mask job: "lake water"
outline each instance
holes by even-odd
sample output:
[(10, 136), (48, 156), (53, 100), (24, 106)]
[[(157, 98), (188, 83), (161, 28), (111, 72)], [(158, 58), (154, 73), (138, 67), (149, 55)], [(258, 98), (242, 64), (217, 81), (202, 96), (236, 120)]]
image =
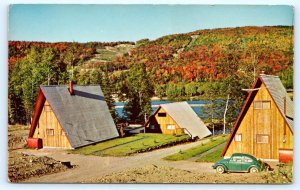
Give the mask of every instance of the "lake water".
[[(205, 109), (205, 107), (204, 106), (209, 103), (209, 101), (203, 100), (199, 100), (195, 101), (187, 101), (187, 102), (199, 117), (203, 118), (202, 119), (206, 117), (204, 113), (203, 114), (203, 109)], [(171, 101), (167, 100), (161, 100), (159, 101), (152, 101), (152, 114), (158, 108), (160, 104), (164, 104), (171, 103)], [(116, 102), (115, 105), (116, 110), (119, 116), (119, 117), (123, 117), (123, 109), (125, 102)]]

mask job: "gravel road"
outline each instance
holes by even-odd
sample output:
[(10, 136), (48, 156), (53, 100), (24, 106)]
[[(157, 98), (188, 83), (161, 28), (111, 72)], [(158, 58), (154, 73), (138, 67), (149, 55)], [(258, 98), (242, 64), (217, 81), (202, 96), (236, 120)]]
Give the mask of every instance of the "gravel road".
[(204, 139), (204, 140), (162, 149), (157, 150), (145, 153), (141, 153), (133, 156), (119, 157), (108, 157), (90, 156), (75, 154), (71, 154), (64, 150), (51, 149), (33, 150), (22, 150), (23, 153), (36, 155), (39, 156), (48, 156), (60, 161), (71, 161), (72, 164), (79, 166), (71, 171), (62, 172), (56, 174), (46, 175), (41, 177), (28, 179), (27, 182), (36, 182), (40, 183), (55, 182), (67, 183), (74, 182), (80, 182), (89, 181), (95, 178), (100, 178), (106, 175), (111, 173), (133, 168), (146, 166), (150, 164), (165, 166), (174, 166), (177, 168), (187, 167), (191, 170), (197, 170), (197, 168), (201, 168), (209, 172), (214, 172), (211, 168), (211, 164), (203, 163), (188, 162), (184, 163), (184, 161), (170, 162), (161, 159), (164, 157), (178, 152), (181, 150), (185, 150), (209, 141), (209, 139)]

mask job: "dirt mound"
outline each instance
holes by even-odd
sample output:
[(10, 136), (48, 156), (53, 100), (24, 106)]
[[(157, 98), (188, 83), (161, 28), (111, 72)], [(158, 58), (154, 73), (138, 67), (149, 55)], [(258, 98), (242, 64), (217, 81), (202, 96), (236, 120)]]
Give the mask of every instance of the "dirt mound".
[(8, 134), (8, 144), (9, 150), (17, 149), (22, 148), (24, 148), (26, 145), (26, 137), (22, 136), (19, 136), (15, 134)]
[(170, 167), (151, 165), (141, 168), (137, 168), (124, 171), (118, 173), (114, 173), (107, 175), (102, 178), (90, 181), (85, 182), (87, 183), (264, 183), (261, 177), (261, 174), (242, 174), (238, 173), (230, 174), (203, 173), (186, 170), (178, 169)]
[(18, 149), (26, 147), (26, 143), (27, 137), (29, 133), (29, 127), (25, 126), (21, 126), (17, 125), (15, 126), (9, 126), (8, 129), (8, 149), (11, 150)]
[(191, 172), (189, 171), (184, 170), (176, 169), (170, 167), (158, 166), (154, 165), (150, 165), (142, 168), (136, 168), (121, 172), (117, 173), (113, 173), (105, 176), (105, 177), (91, 181), (91, 182), (104, 183), (181, 183), (179, 182), (184, 183), (184, 179), (181, 177), (178, 180), (178, 176), (184, 176), (190, 175)]
[(41, 176), (46, 174), (55, 173), (61, 171), (67, 170), (68, 166), (65, 165), (60, 162), (46, 156), (39, 157), (16, 152), (9, 152), (8, 175), (10, 183), (11, 182), (20, 182), (29, 178), (37, 176)]

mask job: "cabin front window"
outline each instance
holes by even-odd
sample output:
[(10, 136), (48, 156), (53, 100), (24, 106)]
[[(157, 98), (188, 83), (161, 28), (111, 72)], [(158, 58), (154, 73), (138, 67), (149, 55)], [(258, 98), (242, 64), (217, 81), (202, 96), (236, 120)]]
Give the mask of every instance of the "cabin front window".
[(271, 101), (254, 101), (254, 109), (270, 109), (271, 107)]
[(175, 130), (175, 125), (167, 125), (167, 130)]
[(166, 113), (158, 113), (158, 117), (166, 117)]
[(54, 129), (46, 129), (46, 135), (49, 136), (54, 136)]
[(269, 143), (269, 135), (261, 134), (257, 134), (256, 137), (256, 142), (258, 143), (265, 144)]
[(242, 134), (236, 134), (234, 139), (235, 139), (236, 142), (241, 142), (242, 140)]
[(155, 125), (150, 125), (150, 129), (156, 129)]

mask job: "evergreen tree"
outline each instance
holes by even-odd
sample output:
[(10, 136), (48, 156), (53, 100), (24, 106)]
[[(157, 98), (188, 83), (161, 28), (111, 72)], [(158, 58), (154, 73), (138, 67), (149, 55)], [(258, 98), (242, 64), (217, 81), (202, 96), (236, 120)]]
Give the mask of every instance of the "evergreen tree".
[(141, 122), (146, 121), (149, 116), (151, 112), (151, 98), (154, 94), (154, 88), (149, 76), (147, 74), (145, 65), (143, 63), (139, 63), (137, 64), (132, 64), (129, 71), (127, 79), (127, 88), (128, 90), (126, 94), (128, 102), (124, 107), (125, 116), (132, 121), (137, 122)]
[(193, 82), (186, 84), (185, 87), (185, 94), (189, 96), (190, 97), (196, 94), (197, 92), (197, 83)]
[(107, 104), (111, 115), (115, 123), (119, 122), (118, 121), (118, 115), (115, 109), (115, 101), (112, 96), (114, 92), (113, 89), (113, 85), (109, 77), (109, 73), (106, 65), (106, 71), (104, 73), (104, 77), (101, 83), (102, 90), (105, 98), (105, 100)]
[[(226, 103), (224, 110), (223, 121), (223, 133), (225, 133), (227, 123), (231, 123), (235, 121), (241, 108), (243, 100), (244, 100), (247, 94), (246, 92), (242, 91), (242, 90), (245, 86), (239, 78), (235, 75), (231, 75), (224, 80), (224, 86), (226, 86), (227, 87), (223, 90), (223, 94), (227, 96)], [(230, 100), (234, 100), (235, 101), (230, 101)]]
[(161, 99), (166, 95), (165, 90), (166, 92), (166, 85), (161, 85), (157, 84), (153, 87), (155, 88), (155, 92), (156, 96), (157, 96)]
[(75, 71), (75, 67), (78, 63), (80, 61), (80, 57), (82, 50), (79, 46), (74, 43), (72, 43), (68, 48), (66, 52), (64, 59), (64, 62), (68, 64), (70, 74), (69, 78), (72, 80), (74, 80), (74, 76), (76, 76)]

